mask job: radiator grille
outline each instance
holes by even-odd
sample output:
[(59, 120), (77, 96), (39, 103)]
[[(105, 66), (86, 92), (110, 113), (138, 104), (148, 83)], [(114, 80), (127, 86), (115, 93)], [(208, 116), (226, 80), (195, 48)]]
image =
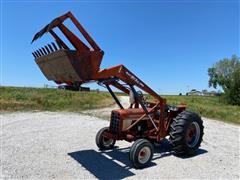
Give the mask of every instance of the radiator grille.
[(113, 111), (111, 115), (110, 127), (110, 131), (113, 132), (117, 133), (118, 132), (120, 131), (120, 117), (119, 113)]

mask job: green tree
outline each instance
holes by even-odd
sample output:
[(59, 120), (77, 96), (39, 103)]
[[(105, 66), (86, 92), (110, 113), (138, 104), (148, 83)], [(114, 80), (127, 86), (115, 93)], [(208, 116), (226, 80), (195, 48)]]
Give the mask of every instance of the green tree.
[(215, 88), (218, 86), (222, 87), (225, 93), (226, 99), (227, 97), (228, 102), (234, 105), (240, 105), (240, 58), (235, 55), (233, 55), (231, 59), (225, 58), (221, 60), (220, 60), (216, 63), (212, 67), (208, 69), (209, 81), (209, 87), (213, 87)]

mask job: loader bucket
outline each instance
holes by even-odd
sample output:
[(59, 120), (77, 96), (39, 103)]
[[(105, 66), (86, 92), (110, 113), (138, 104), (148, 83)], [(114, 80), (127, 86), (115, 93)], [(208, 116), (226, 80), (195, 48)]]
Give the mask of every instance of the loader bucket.
[[(53, 43), (47, 45), (39, 49), (32, 53), (35, 59), (36, 64), (37, 64), (42, 72), (48, 80), (52, 80), (56, 82), (66, 83), (84, 82), (92, 80), (93, 76), (99, 71), (102, 58), (104, 53), (93, 40), (83, 28), (73, 15), (69, 12), (55, 19), (36, 34), (33, 39), (32, 42), (39, 38), (44, 34), (48, 32), (53, 36), (57, 44)], [(63, 25), (63, 21), (69, 17), (92, 47), (92, 50), (86, 45), (71, 31), (67, 27)], [(69, 41), (75, 49), (71, 50), (61, 39), (53, 30), (53, 28), (59, 28)]]
[(102, 57), (102, 53), (91, 51), (93, 52), (86, 52), (80, 53), (74, 50), (68, 50), (62, 49), (51, 53), (47, 55), (41, 56), (35, 59), (36, 62), (39, 67), (47, 79), (50, 80), (64, 82), (79, 82), (89, 80), (98, 72)]

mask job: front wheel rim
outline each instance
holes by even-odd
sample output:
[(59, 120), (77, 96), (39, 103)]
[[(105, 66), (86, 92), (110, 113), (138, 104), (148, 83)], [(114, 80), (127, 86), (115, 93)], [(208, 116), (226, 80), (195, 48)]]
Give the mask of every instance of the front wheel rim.
[(103, 137), (103, 140), (102, 141), (104, 146), (106, 147), (110, 147), (114, 142), (114, 140), (112, 139), (108, 139), (110, 138)]
[(147, 163), (150, 158), (151, 154), (151, 149), (148, 147), (144, 147), (139, 151), (138, 156), (138, 161), (142, 164), (143, 164)]

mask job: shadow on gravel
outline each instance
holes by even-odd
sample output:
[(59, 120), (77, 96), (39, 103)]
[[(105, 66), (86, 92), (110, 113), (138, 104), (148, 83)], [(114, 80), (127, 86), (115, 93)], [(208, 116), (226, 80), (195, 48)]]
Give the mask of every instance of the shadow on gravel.
[[(167, 139), (163, 139), (159, 144), (155, 144), (155, 153), (153, 157), (153, 161), (154, 160), (168, 156), (174, 155), (174, 152), (173, 154), (171, 146), (168, 140)], [(189, 158), (193, 158), (193, 157), (207, 153), (208, 151), (204, 149), (200, 148), (197, 151), (197, 153), (191, 156), (176, 156), (179, 158), (185, 159)]]
[(113, 150), (108, 152), (98, 152), (92, 149), (90, 150), (86, 150), (69, 153), (67, 154), (69, 155), (78, 162), (87, 170), (97, 178), (100, 179), (109, 179), (111, 176), (111, 179), (122, 179), (131, 176), (136, 175), (130, 171), (129, 170), (126, 166), (122, 166), (122, 164), (116, 162), (113, 160), (117, 160), (113, 157), (117, 157), (121, 163), (124, 163), (128, 161), (128, 156), (127, 152), (116, 149)]
[[(131, 165), (129, 161), (129, 153), (130, 147), (126, 148), (120, 148), (116, 147), (112, 150), (99, 152), (92, 149), (79, 151), (68, 153), (69, 157), (70, 156), (79, 163), (87, 170), (97, 178), (100, 179), (109, 179), (111, 176), (111, 179), (121, 179), (126, 178), (130, 176), (134, 176), (135, 174), (134, 173), (130, 171), (133, 167)], [(169, 144), (168, 140), (164, 140), (159, 143), (160, 144), (155, 144), (155, 151), (152, 161), (157, 160), (157, 159), (173, 155), (170, 144)], [(207, 151), (203, 149), (199, 149), (196, 155), (195, 156), (203, 154), (207, 152)], [(147, 168), (157, 165), (156, 163), (152, 162), (151, 162), (149, 166)], [(180, 157), (183, 158), (190, 158), (194, 156), (188, 157), (190, 156), (186, 157)]]
[(191, 156), (179, 156), (181, 157), (177, 156), (178, 157), (184, 159), (188, 159), (189, 157), (189, 159), (203, 154), (207, 153), (208, 151), (204, 149), (199, 148), (196, 154), (195, 154)]

